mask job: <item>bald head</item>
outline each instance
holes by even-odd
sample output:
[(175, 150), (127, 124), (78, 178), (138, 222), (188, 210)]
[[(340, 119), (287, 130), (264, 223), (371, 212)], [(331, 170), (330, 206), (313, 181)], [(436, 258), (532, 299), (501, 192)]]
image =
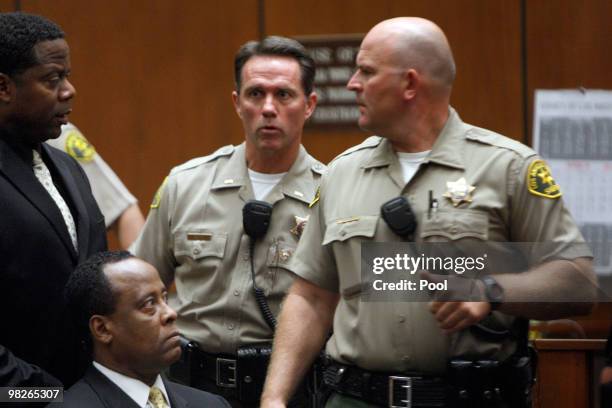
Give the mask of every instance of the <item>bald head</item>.
[(383, 21), (372, 28), (362, 42), (361, 49), (384, 49), (388, 52), (389, 62), (401, 69), (415, 69), (421, 74), (429, 78), (433, 84), (449, 90), (452, 86), (455, 76), (455, 65), (451, 49), (444, 33), (437, 25), (426, 19), (414, 17), (400, 17)]

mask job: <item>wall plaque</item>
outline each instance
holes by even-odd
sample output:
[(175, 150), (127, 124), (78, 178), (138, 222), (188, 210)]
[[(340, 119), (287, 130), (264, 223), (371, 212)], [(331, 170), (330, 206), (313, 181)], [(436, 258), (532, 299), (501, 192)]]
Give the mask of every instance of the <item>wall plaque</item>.
[(359, 111), (354, 92), (347, 90), (346, 85), (354, 72), (356, 56), (364, 34), (349, 34), (345, 35), (304, 36), (294, 38), (304, 45), (316, 63), (315, 91), (318, 96), (318, 102), (316, 110), (306, 125), (307, 128), (321, 130), (327, 129), (340, 130), (358, 130), (357, 121), (359, 117)]

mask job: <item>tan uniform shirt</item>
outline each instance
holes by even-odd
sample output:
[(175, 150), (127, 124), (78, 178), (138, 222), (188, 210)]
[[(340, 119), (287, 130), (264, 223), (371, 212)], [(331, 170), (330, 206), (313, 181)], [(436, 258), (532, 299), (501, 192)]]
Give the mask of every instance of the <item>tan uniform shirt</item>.
[[(272, 332), (266, 323), (256, 303), (252, 288), (249, 251), (249, 238), (243, 231), (242, 208), (247, 201), (253, 199), (253, 193), (246, 166), (244, 143), (236, 147), (227, 146), (206, 157), (195, 159), (173, 169), (164, 184), (148, 215), (143, 231), (131, 249), (133, 253), (154, 265), (166, 283), (176, 281), (178, 312), (178, 326), (183, 335), (198, 342), (203, 350), (213, 353), (234, 353), (240, 345), (272, 341)], [(314, 198), (324, 166), (312, 157), (301, 146), (298, 158), (289, 171), (264, 200), (274, 205), (270, 227), (265, 237), (256, 243), (254, 261), (257, 285), (264, 290), (271, 310), (276, 316), (281, 302), (295, 277), (280, 267), (292, 257), (299, 238), (296, 223), (310, 214), (308, 205)]]
[[(341, 296), (334, 318), (333, 335), (327, 344), (327, 351), (334, 359), (366, 369), (393, 372), (413, 371), (443, 373), (450, 357), (506, 359), (516, 349), (516, 342), (509, 336), (500, 341), (491, 341), (476, 337), (468, 330), (449, 336), (441, 331), (426, 302), (365, 302), (360, 299), (361, 277), (360, 253), (362, 242), (377, 241), (386, 242), (399, 240), (379, 215), (382, 203), (400, 195), (407, 197), (417, 217), (416, 242), (433, 241), (450, 241), (455, 243), (526, 242), (543, 242), (555, 240), (561, 242), (584, 241), (561, 199), (533, 195), (526, 187), (526, 173), (530, 163), (537, 159), (535, 152), (522, 144), (492, 132), (463, 123), (452, 108), (448, 121), (428, 156), (408, 184), (404, 183), (400, 164), (388, 140), (373, 136), (332, 161), (321, 183), (320, 197), (296, 252), (288, 268), (300, 276)], [(473, 202), (463, 202), (456, 207), (443, 194), (448, 191), (447, 182), (463, 178), (475, 188), (472, 194)], [(508, 328), (512, 323), (512, 317), (496, 312), (487, 319), (487, 324)], [(556, 254), (571, 257), (590, 256), (590, 251), (580, 252), (568, 247)], [(428, 218), (429, 190), (439, 202), (439, 210)], [(509, 256), (526, 256), (526, 266), (538, 261), (528, 254), (515, 254)]]
[(107, 229), (128, 207), (137, 202), (136, 198), (131, 194), (115, 173), (95, 150), (95, 149), (74, 125), (70, 123), (62, 127), (62, 132), (59, 138), (47, 140), (47, 143), (56, 148), (65, 151), (78, 161), (89, 179), (94, 197), (99, 206), (105, 220)]

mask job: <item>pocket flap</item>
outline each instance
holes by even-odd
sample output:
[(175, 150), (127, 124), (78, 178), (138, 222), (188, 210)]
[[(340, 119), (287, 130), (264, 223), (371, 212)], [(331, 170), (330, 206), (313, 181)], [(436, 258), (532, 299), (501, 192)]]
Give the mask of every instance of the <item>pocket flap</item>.
[(227, 240), (227, 233), (222, 232), (200, 231), (182, 231), (177, 234), (175, 241), (175, 256), (187, 256), (195, 260), (206, 257), (212, 257), (223, 258)]
[(445, 210), (439, 211), (428, 220), (426, 214), (423, 218), (421, 237), (424, 238), (436, 236), (441, 236), (451, 240), (455, 240), (468, 237), (486, 240), (488, 237), (488, 217), (486, 213), (479, 211), (463, 209), (456, 210)]
[(375, 215), (370, 215), (366, 216), (359, 216), (343, 219), (339, 219), (327, 224), (323, 242), (322, 244), (325, 245), (335, 241), (343, 242), (352, 237), (360, 236), (370, 238), (374, 237), (379, 216)]

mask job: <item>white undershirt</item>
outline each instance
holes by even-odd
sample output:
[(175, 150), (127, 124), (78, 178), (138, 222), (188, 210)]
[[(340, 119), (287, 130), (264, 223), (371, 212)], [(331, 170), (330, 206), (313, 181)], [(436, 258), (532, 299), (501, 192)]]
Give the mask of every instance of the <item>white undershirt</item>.
[[(131, 398), (142, 408), (153, 408), (148, 402), (150, 387), (146, 384), (134, 378), (128, 377), (104, 366), (94, 361), (92, 365), (97, 369)], [(157, 386), (162, 392), (169, 407), (171, 407), (169, 398), (163, 382), (160, 375), (158, 375), (153, 386)]]
[(405, 184), (409, 182), (417, 171), (419, 166), (429, 154), (431, 150), (420, 152), (413, 153), (397, 152), (399, 162), (400, 162), (402, 169)]
[(250, 178), (256, 200), (261, 200), (266, 197), (275, 186), (280, 182), (283, 177), (288, 172), (273, 174), (261, 173), (248, 169), (249, 178)]

